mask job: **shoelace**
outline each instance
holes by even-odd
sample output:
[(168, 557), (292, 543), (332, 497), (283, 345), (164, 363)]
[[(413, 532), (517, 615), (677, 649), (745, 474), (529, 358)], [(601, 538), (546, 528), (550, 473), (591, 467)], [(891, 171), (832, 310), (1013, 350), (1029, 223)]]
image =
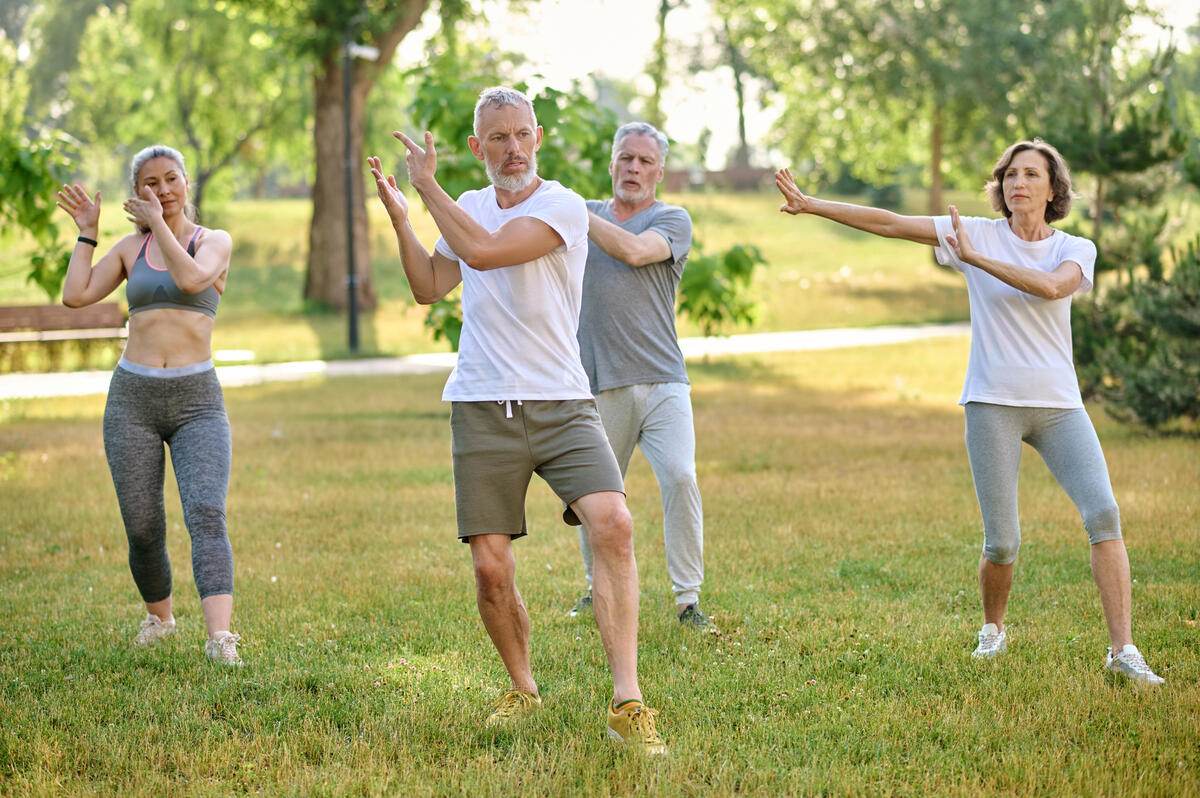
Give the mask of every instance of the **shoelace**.
[(655, 727), (654, 717), (658, 714), (656, 710), (642, 706), (635, 708), (629, 712), (630, 725), (639, 735), (644, 742), (661, 742)]
[(231, 633), (226, 635), (219, 641), (218, 645), (223, 658), (232, 659), (236, 659), (238, 655), (236, 646), (240, 641), (240, 635)]
[(1136, 652), (1127, 654), (1122, 652), (1115, 658), (1128, 665), (1138, 672), (1148, 672), (1150, 670), (1139, 650)]

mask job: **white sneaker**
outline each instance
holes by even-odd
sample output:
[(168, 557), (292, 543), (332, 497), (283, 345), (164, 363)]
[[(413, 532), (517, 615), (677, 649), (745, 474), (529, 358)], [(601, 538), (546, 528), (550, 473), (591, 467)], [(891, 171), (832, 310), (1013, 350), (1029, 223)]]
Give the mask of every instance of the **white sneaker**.
[(208, 640), (205, 646), (205, 653), (209, 658), (221, 663), (233, 666), (241, 666), (243, 663), (237, 651), (237, 645), (240, 641), (240, 635), (226, 631), (218, 632), (216, 637)]
[(175, 618), (171, 617), (165, 621), (148, 612), (146, 619), (141, 622), (139, 631), (134, 641), (138, 645), (150, 645), (174, 633), (176, 628)]
[(1153, 686), (1162, 685), (1166, 681), (1154, 673), (1146, 663), (1142, 655), (1134, 644), (1127, 644), (1114, 657), (1111, 647), (1107, 649), (1106, 654), (1105, 669), (1109, 672), (1126, 676), (1132, 683)]
[(988, 659), (996, 657), (1006, 651), (1006, 633), (999, 630), (995, 623), (986, 623), (978, 633), (978, 644), (971, 657), (978, 659)]

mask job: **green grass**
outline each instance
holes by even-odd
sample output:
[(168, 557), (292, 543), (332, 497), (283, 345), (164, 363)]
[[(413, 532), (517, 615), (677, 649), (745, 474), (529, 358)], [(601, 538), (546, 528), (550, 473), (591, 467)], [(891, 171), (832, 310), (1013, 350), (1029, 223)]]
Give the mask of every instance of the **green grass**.
[(153, 651), (129, 645), (141, 616), (100, 438), (103, 397), (0, 402), (0, 606), (0, 794), (531, 794), (1111, 794), (1190, 795), (1200, 779), (1199, 532), (1200, 452), (1191, 439), (1148, 439), (1093, 412), (1110, 467), (1133, 567), (1135, 639), (1168, 685), (1154, 694), (1108, 683), (1100, 672), (1106, 637), (1078, 514), (1032, 451), (1021, 466), (1024, 540), (1010, 612), (1010, 653), (994, 663), (969, 658), (980, 616), (974, 573), (981, 536), (955, 401), (967, 352), (965, 339), (886, 347), (713, 360), (691, 363), (707, 542), (704, 605), (721, 627), (721, 636), (692, 635), (673, 621), (657, 492), (645, 461), (636, 456), (627, 482), (641, 570), (641, 680), (673, 755), (648, 763), (608, 745), (600, 715), (610, 687), (594, 622), (563, 617), (583, 587), (575, 536), (559, 522), (557, 501), (536, 479), (527, 502), (531, 535), (517, 544), (518, 579), (533, 622), (534, 667), (545, 701), (542, 712), (520, 731), (489, 734), (479, 724), (506, 679), (475, 611), (469, 553), (455, 540), (447, 407), (438, 401), (443, 376), (315, 381), (227, 390), (235, 457), (228, 513), (236, 567), (235, 629), (244, 636), (246, 666), (237, 672), (206, 664), (200, 648), (203, 632), (173, 480), (168, 479), (168, 521), (180, 633)]

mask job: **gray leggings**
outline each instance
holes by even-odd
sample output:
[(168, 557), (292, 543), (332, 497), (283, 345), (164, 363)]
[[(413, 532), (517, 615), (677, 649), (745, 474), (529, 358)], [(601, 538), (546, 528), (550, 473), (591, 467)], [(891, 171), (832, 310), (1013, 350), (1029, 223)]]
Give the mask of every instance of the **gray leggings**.
[(1102, 450), (1090, 420), (1083, 408), (1066, 409), (1012, 406), (970, 402), (965, 405), (966, 443), (977, 496), (984, 522), (984, 556), (994, 564), (1007, 565), (1016, 559), (1020, 542), (1017, 485), (1022, 443), (1027, 441), (1038, 453), (1079, 510), (1091, 544), (1121, 539), (1119, 515)]
[(103, 423), (105, 449), (129, 543), (129, 563), (134, 580), (145, 603), (165, 600), (172, 592), (171, 569), (166, 547), (164, 495), (164, 443), (169, 445), (185, 521), (192, 543), (193, 575), (201, 598), (233, 592), (232, 552), (226, 529), (225, 506), (231, 466), (231, 437), (221, 389), (211, 361), (177, 368), (155, 369), (121, 359), (111, 379)]

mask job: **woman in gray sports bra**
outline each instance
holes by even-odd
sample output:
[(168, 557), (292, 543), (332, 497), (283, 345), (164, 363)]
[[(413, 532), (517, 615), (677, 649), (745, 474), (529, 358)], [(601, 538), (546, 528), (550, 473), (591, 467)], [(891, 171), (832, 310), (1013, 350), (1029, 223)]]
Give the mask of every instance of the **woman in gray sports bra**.
[(69, 264), (63, 290), (63, 304), (76, 308), (103, 300), (125, 280), (130, 317), (128, 342), (110, 383), (103, 424), (104, 445), (129, 543), (129, 562), (134, 580), (148, 611), (134, 642), (150, 645), (175, 632), (170, 563), (167, 555), (163, 489), (165, 465), (164, 444), (169, 447), (192, 548), (192, 565), (208, 635), (205, 650), (209, 658), (228, 665), (242, 664), (236, 647), (241, 637), (231, 632), (233, 566), (225, 513), (231, 463), (230, 429), (211, 356), (213, 322), (226, 281), (232, 244), (226, 231), (200, 228), (188, 200), (188, 181), (182, 155), (167, 146), (152, 146), (136, 154), (130, 166), (131, 195), (123, 209), (139, 231), (125, 236), (93, 265), (100, 217), (100, 191), (92, 199), (79, 184), (61, 187), (57, 204), (71, 215), (81, 231)]

